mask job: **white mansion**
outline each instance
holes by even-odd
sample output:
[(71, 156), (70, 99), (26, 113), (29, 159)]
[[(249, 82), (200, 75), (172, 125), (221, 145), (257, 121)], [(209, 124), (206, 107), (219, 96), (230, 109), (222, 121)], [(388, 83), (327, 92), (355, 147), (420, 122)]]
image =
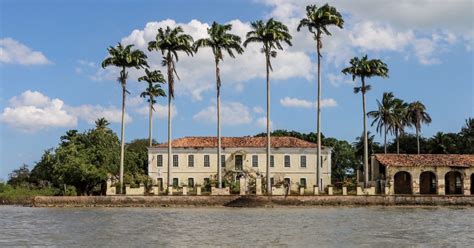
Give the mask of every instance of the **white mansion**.
[[(172, 160), (171, 171), (168, 171), (167, 161), (168, 143), (160, 144), (149, 148), (148, 153), (149, 164), (148, 169), (149, 176), (157, 183), (162, 191), (167, 184), (168, 172), (173, 181), (169, 184), (175, 187), (185, 185), (192, 187), (197, 184), (202, 185), (215, 178), (218, 170), (217, 165), (217, 137), (185, 137), (172, 141)], [(316, 183), (316, 144), (292, 137), (271, 137), (270, 179), (274, 184), (285, 180), (290, 183), (292, 190), (297, 190), (299, 186), (305, 186), (309, 191)], [(266, 178), (266, 137), (222, 137), (222, 175), (231, 172), (244, 172)], [(323, 187), (331, 184), (331, 149), (323, 146), (322, 151), (321, 183)]]

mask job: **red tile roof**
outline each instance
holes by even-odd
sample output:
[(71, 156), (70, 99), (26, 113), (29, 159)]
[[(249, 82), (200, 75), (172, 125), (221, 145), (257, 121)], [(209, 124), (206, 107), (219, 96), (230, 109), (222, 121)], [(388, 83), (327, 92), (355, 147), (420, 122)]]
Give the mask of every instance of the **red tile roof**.
[(422, 154), (418, 155), (412, 154), (374, 154), (375, 158), (384, 166), (395, 166), (418, 167), (428, 166), (433, 167), (474, 167), (474, 155), (464, 154)]
[[(223, 148), (261, 148), (266, 147), (266, 137), (222, 137), (221, 141)], [(172, 141), (172, 148), (213, 148), (217, 147), (217, 137), (184, 137)], [(276, 148), (315, 148), (318, 146), (316, 144), (296, 138), (292, 137), (271, 137), (271, 147)], [(153, 147), (160, 148), (166, 148), (168, 145), (168, 143), (163, 143)]]

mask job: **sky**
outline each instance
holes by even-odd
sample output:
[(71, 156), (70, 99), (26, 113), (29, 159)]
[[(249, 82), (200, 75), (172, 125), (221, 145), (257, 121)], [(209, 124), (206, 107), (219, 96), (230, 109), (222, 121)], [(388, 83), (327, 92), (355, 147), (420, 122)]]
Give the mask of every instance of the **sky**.
[[(232, 32), (244, 38), (252, 21), (273, 17), (287, 25), (293, 38), (293, 47), (285, 46), (272, 61), (271, 86), (271, 128), (311, 132), (316, 130), (316, 116), (315, 101), (317, 93), (315, 43), (307, 29), (297, 32), (296, 28), (308, 4), (322, 5), (327, 1), (286, 0), (220, 1), (216, 0), (174, 1), (118, 1), (0, 0), (0, 179), (6, 179), (11, 171), (23, 164), (29, 164), (31, 169), (46, 149), (58, 146), (60, 136), (70, 129), (86, 130), (92, 128), (96, 119), (105, 116), (111, 123), (111, 128), (119, 134), (120, 128), (121, 86), (117, 83), (118, 71), (114, 68), (102, 69), (100, 65), (107, 55), (107, 48), (118, 43), (131, 44), (146, 52), (152, 69), (161, 69), (161, 53), (147, 51), (147, 43), (155, 38), (158, 27), (180, 26), (195, 39), (206, 38), (208, 28), (213, 21), (232, 24)], [(458, 132), (467, 118), (474, 117), (474, 79), (473, 75), (474, 21), (473, 1), (407, 0), (397, 1), (384, 0), (332, 1), (328, 4), (335, 6), (345, 19), (344, 28), (330, 27), (332, 36), (323, 38), (322, 79), (322, 131), (325, 135), (352, 142), (362, 133), (362, 95), (353, 93), (353, 88), (360, 84), (340, 72), (352, 57), (366, 55), (383, 60), (389, 67), (389, 79), (373, 78), (368, 81), (373, 87), (367, 95), (367, 111), (376, 109), (376, 101), (385, 92), (393, 92), (395, 96), (409, 102), (418, 100), (424, 103), (433, 120), (431, 124), (422, 128), (422, 135), (429, 137), (438, 132)], [(266, 111), (265, 63), (258, 44), (250, 44), (244, 54), (233, 59), (226, 55), (222, 64), (222, 136), (252, 135), (265, 131)], [(212, 136), (216, 134), (215, 74), (211, 50), (202, 49), (193, 58), (181, 53), (176, 68), (181, 80), (176, 82), (173, 118), (173, 137), (196, 136)], [(130, 70), (126, 108), (126, 141), (148, 137), (147, 103), (138, 96), (145, 89), (145, 84), (136, 80), (144, 71)], [(167, 129), (167, 99), (161, 98), (155, 106), (154, 123), (154, 139), (165, 142)], [(369, 129), (375, 133), (375, 126)]]

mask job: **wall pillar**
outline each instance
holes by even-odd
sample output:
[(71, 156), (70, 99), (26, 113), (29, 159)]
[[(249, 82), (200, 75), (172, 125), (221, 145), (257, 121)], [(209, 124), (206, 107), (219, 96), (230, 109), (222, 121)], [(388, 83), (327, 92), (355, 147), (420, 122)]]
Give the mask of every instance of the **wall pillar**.
[(419, 195), (420, 193), (420, 187), (419, 178), (417, 178), (413, 177), (412, 180), (412, 193), (416, 195)]
[(240, 190), (240, 195), (245, 195), (246, 193), (246, 181), (244, 177), (240, 177), (239, 180), (240, 189), (239, 192)]
[(201, 195), (201, 186), (196, 186), (196, 195)]
[(441, 178), (438, 174), (437, 186), (438, 190), (436, 191), (438, 191), (438, 195), (445, 195), (445, 180), (443, 176)]
[(256, 180), (256, 195), (262, 195), (262, 181), (261, 177), (257, 177)]
[(470, 176), (466, 176), (465, 174), (463, 182), (463, 194), (466, 195), (470, 195), (471, 183)]

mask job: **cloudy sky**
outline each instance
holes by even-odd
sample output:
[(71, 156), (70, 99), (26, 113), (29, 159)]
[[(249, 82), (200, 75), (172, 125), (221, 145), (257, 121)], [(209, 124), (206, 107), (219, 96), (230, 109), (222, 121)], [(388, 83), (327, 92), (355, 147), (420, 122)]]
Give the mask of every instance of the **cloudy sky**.
[[(213, 21), (232, 24), (234, 33), (244, 37), (251, 21), (273, 17), (285, 23), (294, 37), (293, 47), (286, 47), (273, 62), (272, 83), (272, 128), (277, 129), (289, 129), (304, 132), (314, 131), (316, 127), (315, 99), (316, 95), (315, 44), (307, 31), (297, 32), (295, 27), (303, 16), (305, 5), (312, 3), (322, 4), (326, 2), (301, 0), (207, 1), (70, 1), (41, 1), (7, 0), (0, 3), (0, 178), (6, 178), (9, 172), (23, 163), (31, 165), (38, 161), (44, 150), (56, 146), (61, 135), (68, 129), (89, 130), (97, 118), (106, 117), (115, 131), (119, 132), (121, 89), (116, 80), (118, 73), (113, 68), (102, 70), (99, 63), (107, 56), (107, 47), (121, 42), (145, 50), (148, 42), (154, 38), (159, 27), (180, 26), (196, 39), (206, 37), (206, 30)], [(340, 73), (351, 57), (367, 54), (372, 58), (380, 58), (389, 65), (390, 79), (370, 79), (373, 89), (368, 94), (368, 110), (374, 109), (383, 92), (392, 91), (398, 97), (408, 101), (420, 100), (426, 104), (434, 122), (423, 129), (423, 135), (430, 136), (438, 131), (457, 132), (466, 118), (474, 116), (473, 58), (474, 38), (473, 2), (468, 0), (438, 1), (388, 1), (363, 0), (359, 1), (328, 1), (344, 14), (345, 29), (330, 28), (334, 36), (323, 38), (323, 106), (322, 129), (325, 135), (353, 141), (362, 131), (361, 97), (351, 91), (357, 83)], [(265, 130), (265, 74), (264, 59), (258, 45), (249, 45), (244, 54), (234, 59), (225, 56), (221, 69), (223, 78), (222, 99), (223, 136), (252, 135)], [(204, 49), (192, 58), (181, 55), (177, 67), (181, 80), (177, 82), (174, 112), (174, 137), (197, 135), (214, 135), (216, 118), (214, 68), (211, 52)], [(146, 86), (136, 80), (143, 72), (131, 70), (128, 87), (131, 94), (127, 96), (126, 136), (128, 140), (147, 137), (147, 108), (144, 101), (137, 96)], [(160, 99), (157, 104), (154, 125), (155, 140), (164, 141), (166, 134), (166, 99)], [(147, 51), (150, 65), (155, 69), (160, 69), (161, 54)]]

